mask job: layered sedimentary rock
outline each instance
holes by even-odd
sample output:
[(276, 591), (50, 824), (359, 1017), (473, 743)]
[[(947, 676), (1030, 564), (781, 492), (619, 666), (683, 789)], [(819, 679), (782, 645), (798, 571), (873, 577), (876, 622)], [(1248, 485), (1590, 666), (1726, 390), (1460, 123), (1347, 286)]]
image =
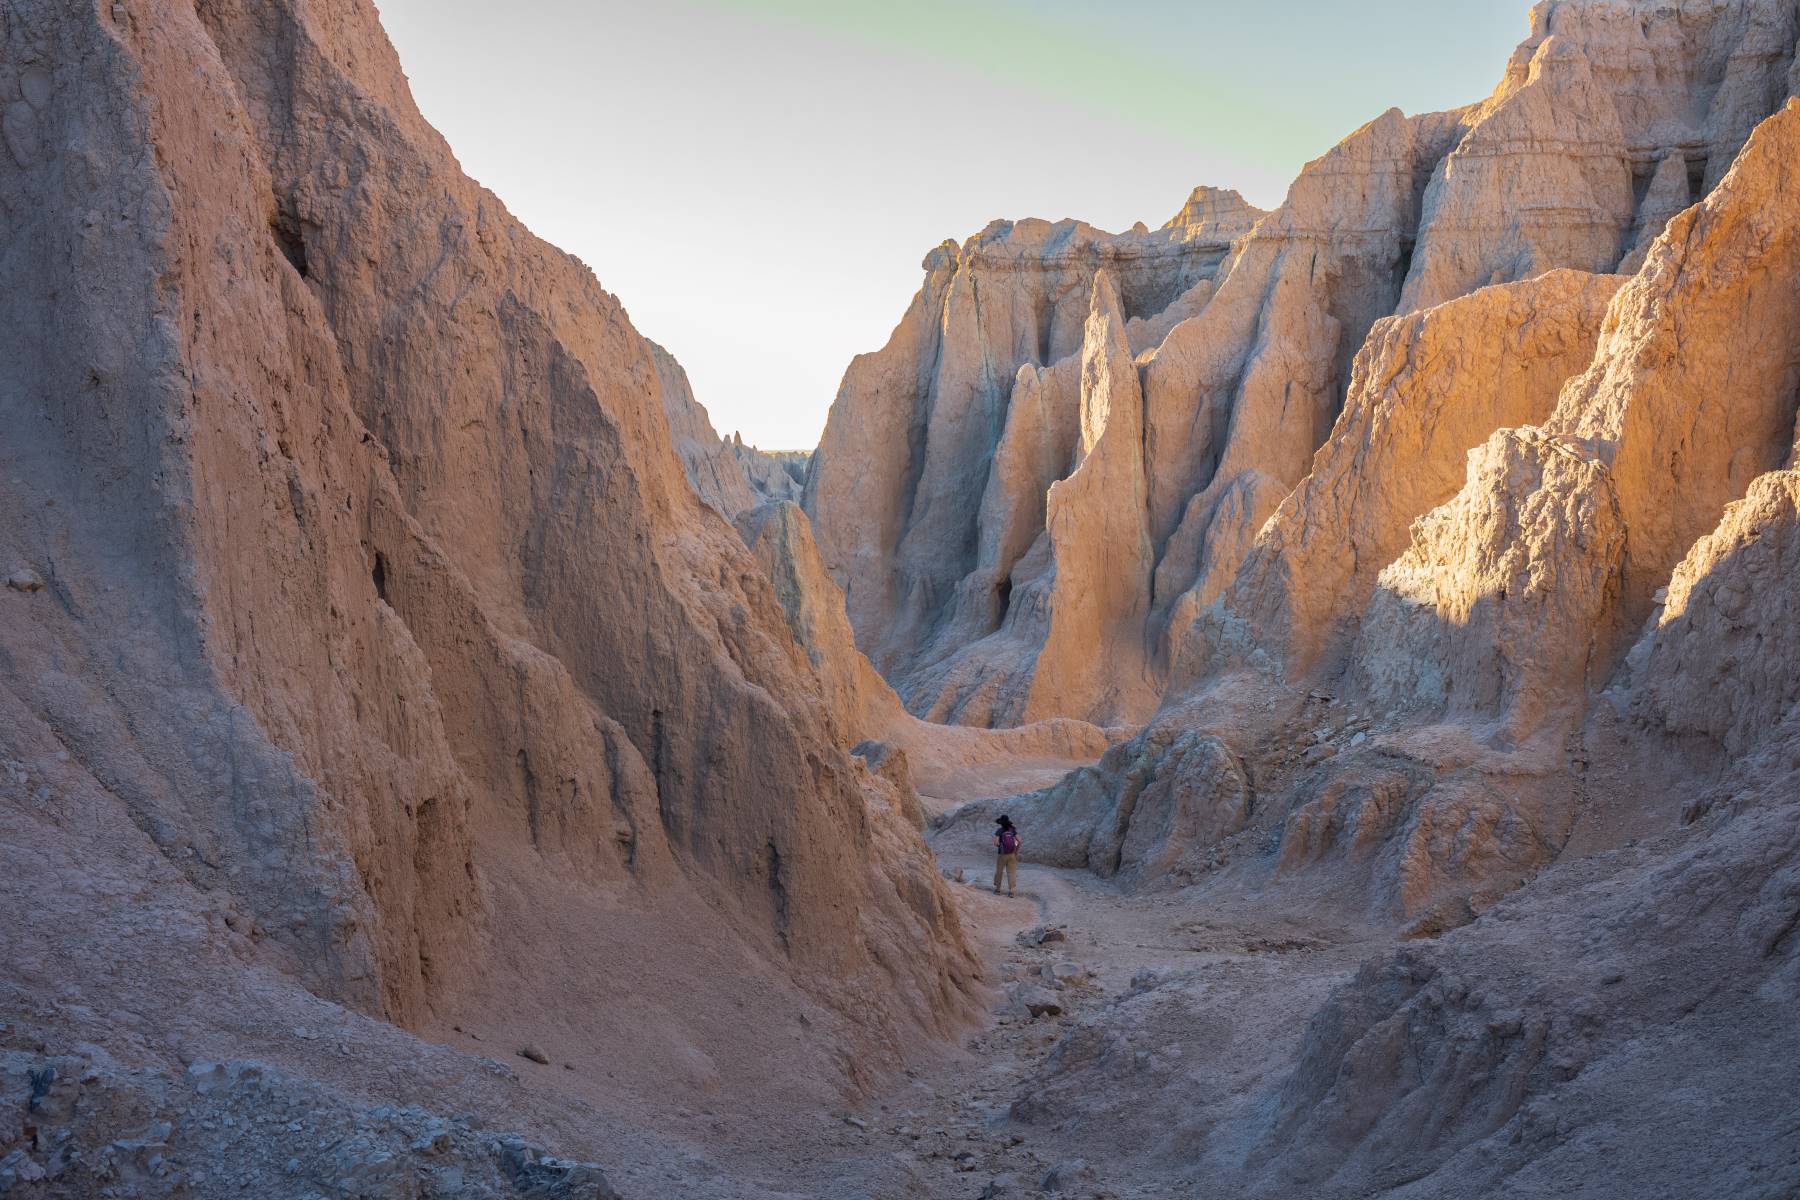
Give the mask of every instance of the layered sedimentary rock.
[[(7, 845), (38, 848), (8, 858), (6, 911), (50, 911), (102, 878), (139, 876), (162, 907), (222, 917), (205, 962), (303, 984), (319, 997), (417, 1029), (486, 1021), (507, 1030), (561, 1008), (570, 1045), (618, 1055), (619, 1074), (649, 1094), (674, 1071), (715, 1087), (768, 1075), (716, 1016), (749, 978), (768, 1056), (788, 1056), (825, 1089), (857, 1086), (895, 1057), (907, 1031), (959, 1021), (973, 964), (926, 850), (846, 745), (771, 585), (728, 523), (696, 499), (672, 444), (669, 411), (688, 403), (674, 362), (643, 339), (583, 265), (534, 238), (473, 183), (417, 112), (369, 5), (24, 4), (3, 17), (0, 305), (0, 558), (13, 578), (0, 619), (0, 735)], [(56, 990), (54, 927), (10, 921), (0, 943), (27, 989)], [(597, 964), (621, 961), (683, 981), (690, 1014), (661, 1017), (664, 998), (608, 985)], [(75, 1035), (127, 1057), (132, 1008), (162, 1004), (157, 975)], [(129, 906), (77, 906), (89, 964), (112, 959), (106, 938), (129, 939)], [(245, 988), (220, 982), (221, 1014)]]
[(1588, 690), (1606, 682), (1680, 560), (1757, 476), (1787, 462), (1793, 453), (1800, 338), (1800, 213), (1782, 199), (1793, 185), (1792, 149), (1800, 142), (1800, 116), (1791, 105), (1760, 128), (1708, 201), (1677, 217), (1612, 304), (1592, 365), (1565, 387), (1553, 413), (1538, 427), (1501, 431), (1471, 460), (1468, 479), (1458, 496), (1414, 525), (1411, 548), (1383, 571), (1360, 657), (1378, 674), (1391, 674), (1397, 659), (1424, 666), (1382, 692), (1392, 700), (1442, 704), (1464, 699), (1490, 712), (1504, 691), (1507, 705), (1582, 702)]
[[(1760, 477), (1676, 568), (1665, 607), (1642, 636), (1612, 696), (1640, 722), (1638, 750), (1679, 766), (1632, 797), (1646, 812), (1670, 812), (1645, 791), (1667, 789), (1677, 800), (1684, 831), (1639, 820), (1647, 841), (1563, 864), (1454, 935), (1369, 962), (1313, 1019), (1291, 1075), (1273, 1094), (1257, 1143), (1244, 1161), (1260, 1184), (1246, 1194), (1357, 1194), (1375, 1178), (1402, 1172), (1431, 1194), (1475, 1194), (1505, 1184), (1521, 1194), (1557, 1194), (1600, 1174), (1617, 1186), (1781, 1196), (1800, 1182), (1790, 1130), (1768, 1119), (1792, 1084), (1793, 1030), (1774, 1014), (1793, 1002), (1800, 979), (1795, 897), (1800, 875), (1800, 809), (1795, 804), (1800, 728), (1791, 652), (1794, 578), (1789, 566), (1797, 517), (1794, 472), (1782, 469)], [(1701, 1122), (1637, 1098), (1673, 1077), (1708, 1107)], [(1602, 1130), (1628, 1131), (1626, 1156)]]
[(1626, 527), (1601, 469), (1533, 430), (1502, 430), (1471, 456), (1468, 484), (1455, 498), (1413, 524), (1411, 546), (1381, 572), (1354, 654), (1354, 669), (1373, 700), (1387, 706), (1417, 706), (1457, 716), (1500, 715), (1518, 741), (1533, 732), (1542, 706), (1585, 696), (1588, 684), (1604, 679), (1608, 656), (1592, 635), (1615, 600), (1617, 574), (1626, 544)]
[[(1455, 495), (1465, 481), (1466, 456), (1498, 428), (1540, 421), (1551, 413), (1562, 384), (1590, 363), (1607, 305), (1624, 279), (1559, 269), (1529, 281), (1487, 288), (1443, 305), (1378, 322), (1358, 355), (1345, 407), (1310, 471), (1262, 529), (1220, 601), (1213, 640), (1196, 643), (1210, 663), (1225, 638), (1238, 656), (1285, 660), (1293, 670), (1325, 669), (1346, 650), (1344, 634), (1374, 592), (1377, 574), (1408, 545), (1410, 523)], [(1176, 619), (1171, 628), (1185, 632), (1193, 623)]]
[[(945, 694), (932, 716), (1004, 715), (1009, 723), (1073, 712), (1104, 722), (1127, 720), (1151, 701), (1152, 684), (1141, 632), (1152, 561), (1145, 511), (1148, 492), (1144, 458), (1143, 401), (1116, 292), (1108, 271), (1097, 272), (1081, 353), (1062, 378), (1021, 367), (1019, 420), (1002, 436), (984, 507), (1005, 519), (998, 537), (983, 542), (983, 564), (1013, 563), (1003, 578), (997, 570), (981, 570), (959, 585), (959, 597), (1006, 601), (1001, 626), (979, 655), (961, 654), (937, 669), (918, 672)], [(1020, 499), (1019, 490), (993, 484), (1009, 477), (1042, 478), (1050, 464), (1066, 459), (1076, 464), (1070, 474), (1050, 484), (1040, 515), (1007, 510)], [(1044, 422), (1055, 402), (1039, 400), (1060, 390), (1080, 396), (1076, 425), (1059, 431)], [(1015, 553), (1016, 544), (1040, 519), (1043, 527), (1024, 554)]]
[[(1164, 231), (1099, 242), (1080, 227), (1002, 226), (927, 260), (928, 281), (887, 348), (852, 364), (834, 407), (805, 502), (861, 643), (915, 712), (977, 724), (1006, 724), (1052, 712), (1097, 719), (1146, 718), (1161, 698), (1257, 647), (1265, 631), (1300, 659), (1343, 658), (1348, 630), (1329, 628), (1400, 549), (1405, 525), (1455, 492), (1463, 454), (1500, 427), (1545, 419), (1562, 381), (1585, 366), (1614, 271), (1636, 272), (1669, 218), (1705, 196), (1724, 175), (1751, 129), (1787, 96), (1798, 24), (1793, 4), (1768, 0), (1646, 6), (1563, 0), (1534, 9), (1531, 31), (1490, 99), (1462, 110), (1412, 117), (1390, 110), (1302, 171), (1280, 209), (1261, 216), (1212, 194), (1198, 195)], [(1070, 246), (1079, 236), (1089, 258), (1159, 239), (1162, 255), (1114, 266), (1139, 380), (1150, 579), (1128, 606), (1147, 667), (1125, 663), (1132, 687), (1094, 677), (1079, 660), (1091, 637), (1058, 644), (1035, 630), (1105, 625), (1121, 605), (1112, 595), (1048, 597), (1040, 582), (1081, 548), (1051, 544), (1049, 491), (1077, 474), (1076, 431), (1110, 378), (1084, 373), (1070, 308), (1094, 288), (1091, 271), (1069, 280)], [(1267, 574), (1300, 528), (1333, 489), (1360, 541), (1347, 579), (1334, 567), (1315, 601)], [(1345, 452), (1385, 436), (1392, 456), (1425, 460), (1418, 480), (1344, 495)], [(1469, 368), (1441, 407), (1405, 375), (1415, 352), (1432, 382), (1452, 374), (1431, 353), (1457, 354)], [(1175, 286), (1138, 283), (1132, 273), (1192, 246)], [(1247, 557), (1253, 561), (1225, 616), (1251, 622), (1247, 638), (1201, 615), (1230, 591)], [(1042, 320), (1044, 278), (1071, 287)], [(1408, 424), (1387, 428), (1382, 407)]]

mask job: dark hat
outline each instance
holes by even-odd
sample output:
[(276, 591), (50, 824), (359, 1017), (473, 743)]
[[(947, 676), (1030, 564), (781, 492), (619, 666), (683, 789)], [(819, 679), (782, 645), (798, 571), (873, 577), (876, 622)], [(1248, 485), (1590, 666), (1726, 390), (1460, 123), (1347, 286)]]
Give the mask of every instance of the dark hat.
[(1009, 816), (1003, 814), (996, 819), (996, 824), (1003, 826), (1010, 826), (1011, 822)]

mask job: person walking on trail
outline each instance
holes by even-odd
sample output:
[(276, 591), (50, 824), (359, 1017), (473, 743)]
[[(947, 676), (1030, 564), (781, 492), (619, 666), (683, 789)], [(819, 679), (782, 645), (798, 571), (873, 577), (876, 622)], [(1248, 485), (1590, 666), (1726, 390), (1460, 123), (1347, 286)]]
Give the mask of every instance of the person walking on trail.
[(1008, 897), (1015, 895), (1018, 854), (1021, 843), (1019, 832), (1007, 815), (1001, 815), (996, 822), (998, 827), (994, 836), (994, 842), (997, 852), (997, 859), (993, 885), (996, 895), (1000, 892), (1003, 876), (1006, 883)]

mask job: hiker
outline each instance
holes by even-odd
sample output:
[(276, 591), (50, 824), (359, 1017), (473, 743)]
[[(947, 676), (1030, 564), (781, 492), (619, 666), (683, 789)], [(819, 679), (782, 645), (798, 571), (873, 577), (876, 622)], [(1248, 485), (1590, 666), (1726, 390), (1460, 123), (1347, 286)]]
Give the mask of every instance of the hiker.
[(1018, 853), (1021, 843), (1019, 832), (1007, 815), (1001, 815), (996, 822), (998, 827), (994, 836), (994, 842), (997, 852), (997, 860), (993, 884), (995, 894), (999, 893), (1004, 874), (1009, 897), (1015, 894)]

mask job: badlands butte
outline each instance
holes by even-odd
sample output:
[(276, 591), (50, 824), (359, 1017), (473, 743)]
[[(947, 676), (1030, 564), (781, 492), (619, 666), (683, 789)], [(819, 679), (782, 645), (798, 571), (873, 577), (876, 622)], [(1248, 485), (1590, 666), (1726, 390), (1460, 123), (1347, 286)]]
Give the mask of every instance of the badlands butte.
[[(1203, 186), (1159, 229), (1006, 220), (926, 255), (924, 284), (886, 346), (851, 363), (815, 452), (774, 457), (717, 436), (672, 355), (643, 338), (585, 265), (530, 235), (425, 124), (368, 0), (10, 0), (0, 17), (0, 1194), (36, 1197), (1738, 1197), (1800, 1196), (1800, 236), (1800, 4), (1770, 0), (1547, 0), (1489, 98), (1449, 113), (1380, 115), (1305, 168), (1273, 212)], [(1026, 832), (1020, 898), (986, 893), (991, 818), (1004, 809)]]

